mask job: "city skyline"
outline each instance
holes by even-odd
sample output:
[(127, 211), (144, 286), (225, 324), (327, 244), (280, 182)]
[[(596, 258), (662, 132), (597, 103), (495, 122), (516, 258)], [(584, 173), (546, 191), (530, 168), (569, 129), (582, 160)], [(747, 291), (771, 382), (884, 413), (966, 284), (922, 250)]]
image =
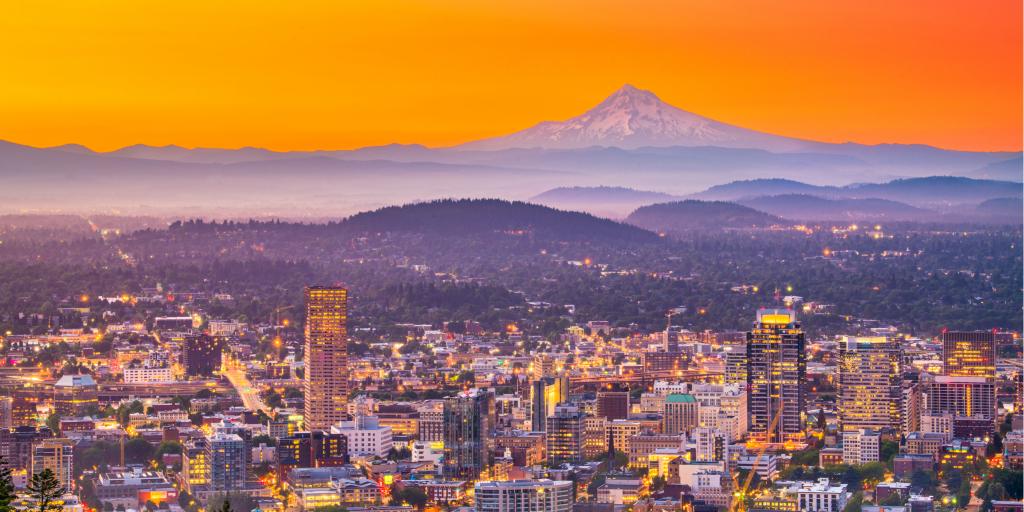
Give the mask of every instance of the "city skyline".
[(5, 73), (0, 91), (0, 512), (1024, 512), (1024, 8), (1019, 0), (986, 3), (657, 0), (307, 2), (57, 2), (12, 4), (0, 21)]

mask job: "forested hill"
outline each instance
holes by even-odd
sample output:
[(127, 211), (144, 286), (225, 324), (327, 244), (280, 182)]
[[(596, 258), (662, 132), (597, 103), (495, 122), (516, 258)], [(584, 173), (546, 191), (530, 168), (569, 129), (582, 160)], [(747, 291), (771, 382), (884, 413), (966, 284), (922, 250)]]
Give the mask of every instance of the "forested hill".
[(715, 230), (725, 228), (740, 228), (761, 227), (777, 224), (787, 224), (787, 221), (775, 216), (749, 207), (729, 202), (686, 200), (676, 202), (656, 204), (639, 208), (627, 217), (627, 222), (644, 228), (658, 231), (673, 232), (700, 230)]
[(657, 234), (636, 227), (578, 212), (564, 211), (533, 204), (492, 199), (462, 199), (458, 200), (442, 200), (382, 208), (374, 211), (357, 214), (340, 223), (339, 228), (353, 233), (406, 232), (452, 236), (493, 232), (520, 232), (536, 237), (561, 240), (593, 240), (638, 243), (658, 241)]

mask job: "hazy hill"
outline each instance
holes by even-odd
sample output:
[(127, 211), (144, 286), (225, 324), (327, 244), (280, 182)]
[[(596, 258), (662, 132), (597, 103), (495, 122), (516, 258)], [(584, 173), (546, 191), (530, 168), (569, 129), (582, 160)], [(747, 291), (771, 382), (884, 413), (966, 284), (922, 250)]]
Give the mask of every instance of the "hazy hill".
[(1024, 199), (1018, 197), (1013, 198), (998, 198), (988, 200), (978, 205), (975, 209), (975, 214), (978, 216), (993, 222), (1012, 224), (1019, 226), (1024, 224)]
[(794, 194), (825, 196), (838, 194), (839, 187), (821, 186), (809, 184), (787, 179), (769, 178), (736, 181), (711, 187), (704, 191), (692, 195), (692, 197), (701, 199), (733, 201), (738, 199), (777, 195)]
[(1017, 157), (988, 164), (970, 173), (971, 177), (1019, 182), (1024, 181), (1024, 158), (1017, 156)]
[(809, 195), (795, 194), (780, 195), (741, 199), (740, 204), (792, 220), (831, 221), (866, 220), (889, 220), (908, 221), (935, 220), (936, 213), (892, 200), (872, 198), (864, 199), (828, 199)]
[(949, 176), (932, 176), (928, 177), (901, 179), (875, 184), (856, 184), (839, 187), (812, 185), (792, 180), (778, 179), (759, 179), (734, 182), (710, 188), (691, 196), (698, 199), (741, 200), (767, 196), (788, 195), (800, 195), (834, 199), (885, 199), (919, 206), (934, 207), (970, 203), (976, 204), (986, 200), (995, 198), (1021, 196), (1022, 188), (1020, 183)]
[(626, 222), (654, 231), (670, 233), (705, 230), (717, 230), (725, 228), (746, 228), (788, 224), (788, 222), (776, 216), (741, 205), (727, 202), (713, 201), (684, 200), (675, 202), (655, 204), (639, 208), (627, 217)]
[(558, 210), (541, 205), (492, 199), (451, 199), (389, 207), (357, 214), (343, 221), (339, 227), (352, 233), (410, 232), (449, 237), (461, 235), (497, 232), (546, 239), (640, 243), (658, 241), (657, 234), (633, 226), (597, 217), (584, 213)]
[(561, 187), (549, 190), (530, 198), (531, 202), (566, 210), (582, 211), (605, 217), (618, 218), (624, 217), (641, 206), (678, 199), (679, 197), (664, 193), (632, 189), (624, 187), (603, 187)]
[(846, 197), (871, 198), (884, 198), (919, 205), (930, 205), (976, 203), (995, 198), (1022, 196), (1022, 184), (1006, 181), (984, 180), (950, 176), (932, 176), (930, 177), (900, 179), (881, 184), (860, 184), (843, 187), (841, 194)]

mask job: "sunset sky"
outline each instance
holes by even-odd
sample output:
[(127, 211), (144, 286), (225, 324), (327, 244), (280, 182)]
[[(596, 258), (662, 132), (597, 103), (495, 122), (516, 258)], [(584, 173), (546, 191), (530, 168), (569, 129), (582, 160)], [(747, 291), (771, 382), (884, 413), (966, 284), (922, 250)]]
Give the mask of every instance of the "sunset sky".
[(784, 135), (828, 141), (921, 143), (970, 150), (1020, 150), (1022, 135), (1022, 16), (1020, 0), (981, 2), (915, 1), (746, 1), (696, 0), (607, 2), (599, 1), (523, 1), (239, 2), (223, 1), (123, 2), (9, 2), (0, 21), (0, 139), (38, 146), (78, 143), (103, 151), (133, 144), (227, 147), (256, 146), (277, 149), (338, 149), (399, 142), (442, 146), (512, 132), (544, 120), (563, 119), (584, 112), (626, 82), (650, 90), (678, 107), (728, 123)]

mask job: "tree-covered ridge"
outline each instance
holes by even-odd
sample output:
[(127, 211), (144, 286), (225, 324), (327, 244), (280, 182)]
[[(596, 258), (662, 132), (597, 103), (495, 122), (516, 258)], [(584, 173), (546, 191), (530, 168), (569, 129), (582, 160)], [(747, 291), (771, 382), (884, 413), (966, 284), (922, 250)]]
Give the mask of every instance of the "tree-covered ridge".
[(662, 203), (638, 208), (625, 220), (632, 224), (655, 231), (674, 232), (694, 230), (715, 230), (725, 228), (745, 228), (787, 224), (788, 222), (776, 216), (742, 205), (721, 201), (684, 200), (676, 202)]
[(594, 239), (627, 242), (653, 242), (658, 239), (655, 234), (635, 227), (579, 212), (565, 211), (523, 202), (492, 199), (446, 199), (427, 202), (387, 207), (354, 215), (340, 224), (341, 229), (354, 232), (415, 232), (438, 235), (453, 236), (491, 232), (519, 232), (537, 237), (565, 240)]

